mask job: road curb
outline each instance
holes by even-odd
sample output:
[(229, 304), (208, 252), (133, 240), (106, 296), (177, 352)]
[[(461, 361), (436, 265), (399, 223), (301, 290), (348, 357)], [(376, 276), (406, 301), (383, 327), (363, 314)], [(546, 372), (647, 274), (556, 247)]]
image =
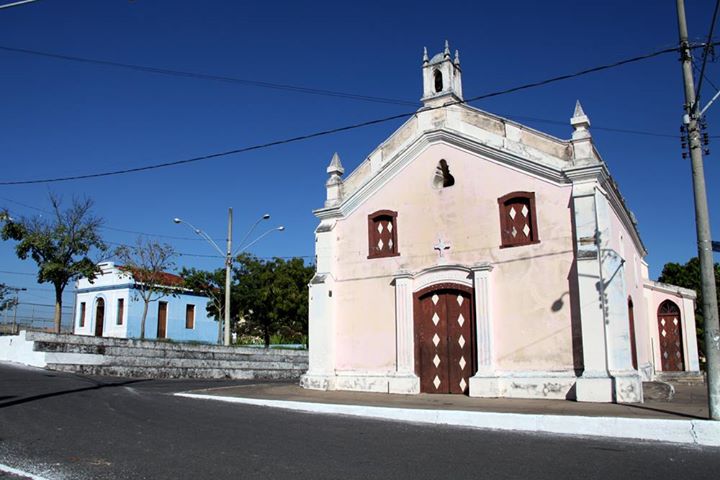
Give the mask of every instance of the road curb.
[(44, 477), (39, 476), (4, 464), (0, 463), (0, 473), (4, 472), (10, 474), (15, 475), (24, 479), (37, 480), (49, 480)]
[(314, 413), (337, 414), (379, 419), (383, 419), (431, 424), (502, 430), (603, 437), (633, 440), (644, 440), (720, 447), (720, 423), (708, 420), (688, 420), (642, 419), (619, 417), (598, 417), (559, 415), (524, 414), (449, 410), (411, 409), (357, 405), (332, 404), (210, 395), (190, 393), (175, 393), (176, 396), (241, 404), (262, 406)]

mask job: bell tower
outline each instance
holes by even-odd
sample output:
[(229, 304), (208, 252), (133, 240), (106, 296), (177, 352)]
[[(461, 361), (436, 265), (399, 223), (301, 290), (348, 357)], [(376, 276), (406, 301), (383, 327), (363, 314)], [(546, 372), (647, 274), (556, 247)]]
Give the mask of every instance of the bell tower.
[(423, 96), (421, 100), (425, 106), (434, 106), (434, 105), (463, 100), (462, 89), (462, 84), (459, 53), (456, 49), (454, 59), (451, 56), (448, 40), (446, 41), (444, 51), (435, 55), (431, 59), (428, 57), (427, 48), (424, 49), (422, 70), (423, 72)]

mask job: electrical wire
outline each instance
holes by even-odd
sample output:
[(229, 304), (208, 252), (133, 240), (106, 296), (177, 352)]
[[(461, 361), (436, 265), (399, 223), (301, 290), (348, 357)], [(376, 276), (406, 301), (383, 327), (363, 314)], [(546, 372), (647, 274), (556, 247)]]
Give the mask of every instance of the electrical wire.
[(706, 42), (703, 51), (703, 60), (696, 90), (695, 105), (693, 105), (692, 111), (694, 112), (698, 109), (702, 84), (708, 55), (713, 45), (712, 38), (716, 22), (719, 6), (720, 8), (720, 0), (716, 0), (716, 2)]
[[(2, 181), (0, 186), (56, 183), (60, 182), (114, 176), (147, 171), (205, 161), (227, 156), (293, 143), (365, 127), (384, 123), (394, 120), (410, 117), (418, 113), (413, 111), (320, 131), (308, 134), (235, 149), (178, 160), (132, 168), (79, 175), (28, 180)], [(586, 69), (573, 73), (558, 76), (473, 97), (466, 100), (458, 100), (441, 106), (427, 107), (423, 111), (433, 110), (461, 104), (465, 104), (542, 86), (561, 81), (645, 60), (679, 50), (673, 47), (607, 64)]]
[(24, 4), (31, 3), (32, 3), (39, 0), (20, 0), (12, 3), (0, 5), (0, 9), (2, 9), (19, 6)]
[(126, 63), (40, 51), (28, 49), (4, 46), (0, 46), (0, 50), (8, 52), (25, 54), (74, 62), (106, 66), (149, 73), (186, 78), (217, 81), (253, 86), (263, 88), (288, 91), (316, 95), (371, 102), (409, 106), (419, 106), (419, 102), (382, 97), (356, 94), (338, 91), (299, 86), (295, 85), (243, 79), (235, 77), (217, 75), (154, 67), (142, 65)]

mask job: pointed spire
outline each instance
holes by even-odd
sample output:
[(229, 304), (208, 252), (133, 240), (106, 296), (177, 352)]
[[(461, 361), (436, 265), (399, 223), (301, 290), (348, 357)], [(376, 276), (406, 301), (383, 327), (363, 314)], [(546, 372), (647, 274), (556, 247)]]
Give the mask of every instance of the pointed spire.
[(427, 51), (427, 47), (424, 47), (423, 52), (423, 65), (426, 65), (429, 61), (428, 53)]
[(586, 116), (581, 104), (579, 100), (577, 100), (576, 103), (574, 112), (573, 117), (575, 117)]
[(458, 66), (460, 65), (459, 52), (456, 48), (455, 53), (454, 63), (457, 67)]
[(342, 202), (344, 190), (343, 181), (341, 177), (344, 171), (340, 158), (337, 152), (335, 152), (327, 169), (329, 176), (328, 180), (326, 182), (326, 195), (325, 207), (333, 207), (338, 205)]
[(341, 162), (340, 157), (336, 151), (333, 156), (329, 165), (326, 170), (331, 176), (336, 175), (340, 176), (340, 175), (344, 174), (344, 169)]
[(445, 42), (444, 54), (445, 58), (450, 58), (451, 53), (450, 55), (449, 43), (447, 39)]
[(577, 99), (573, 116), (570, 120), (571, 125), (574, 130), (572, 136), (573, 140), (579, 139), (590, 138), (591, 136), (589, 129), (591, 124), (589, 118), (585, 113), (579, 100)]

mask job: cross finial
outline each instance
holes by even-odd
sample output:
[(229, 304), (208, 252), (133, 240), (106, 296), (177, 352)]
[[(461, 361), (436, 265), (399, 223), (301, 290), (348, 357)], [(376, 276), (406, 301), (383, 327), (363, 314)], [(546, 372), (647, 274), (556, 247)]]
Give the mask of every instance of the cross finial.
[(449, 242), (446, 242), (441, 239), (441, 237), (438, 237), (438, 242), (432, 247), (436, 250), (438, 250), (439, 257), (441, 258), (445, 255), (443, 255), (444, 250), (446, 250), (450, 249), (451, 245)]

